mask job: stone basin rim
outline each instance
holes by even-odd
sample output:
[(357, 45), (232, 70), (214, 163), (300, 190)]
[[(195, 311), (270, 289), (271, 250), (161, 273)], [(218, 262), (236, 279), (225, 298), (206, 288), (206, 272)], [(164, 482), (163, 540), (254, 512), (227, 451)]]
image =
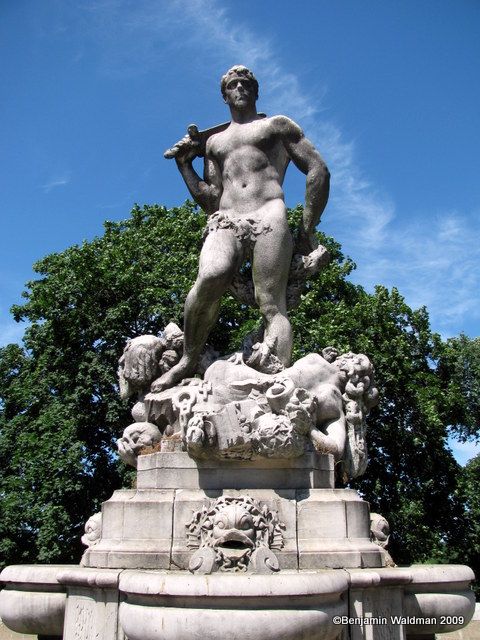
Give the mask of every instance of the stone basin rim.
[(349, 589), (349, 576), (345, 570), (331, 569), (308, 572), (288, 571), (264, 575), (260, 574), (233, 574), (217, 573), (209, 575), (203, 575), (181, 572), (142, 570), (126, 570), (121, 573), (119, 579), (119, 590), (127, 594), (145, 596), (164, 596), (227, 597), (277, 597), (328, 596), (337, 597)]

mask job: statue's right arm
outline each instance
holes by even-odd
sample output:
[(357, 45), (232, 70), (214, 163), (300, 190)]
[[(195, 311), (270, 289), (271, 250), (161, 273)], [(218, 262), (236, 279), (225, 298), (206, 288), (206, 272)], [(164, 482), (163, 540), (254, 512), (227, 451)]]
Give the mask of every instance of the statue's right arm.
[(202, 180), (193, 167), (192, 162), (194, 158), (176, 158), (177, 165), (190, 193), (195, 201), (205, 210), (207, 214), (211, 214), (218, 209), (218, 204), (221, 194), (222, 189), (220, 172), (214, 160), (206, 154), (204, 173), (206, 177)]
[(316, 419), (316, 427), (311, 430), (311, 437), (313, 442), (319, 449), (334, 455), (337, 460), (341, 459), (344, 451), (346, 439), (346, 422), (342, 395), (337, 387), (329, 384), (325, 384), (320, 386), (319, 390), (316, 395), (318, 405)]

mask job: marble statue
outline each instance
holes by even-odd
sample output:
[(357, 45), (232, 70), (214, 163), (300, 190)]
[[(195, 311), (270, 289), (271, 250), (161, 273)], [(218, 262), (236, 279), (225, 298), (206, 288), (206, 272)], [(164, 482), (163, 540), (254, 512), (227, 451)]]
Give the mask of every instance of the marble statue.
[[(184, 331), (171, 322), (160, 336), (139, 336), (128, 342), (118, 366), (121, 395), (126, 398), (136, 394), (137, 401), (132, 410), (133, 424), (128, 426), (117, 443), (120, 458), (134, 467), (140, 454), (148, 452), (184, 450), (194, 459), (253, 460), (260, 458), (295, 458), (313, 450), (333, 456), (344, 478), (354, 478), (364, 473), (368, 460), (365, 439), (367, 413), (378, 401), (371, 363), (364, 354), (340, 354), (331, 346), (320, 354), (310, 354), (291, 365), (292, 333), (286, 310), (298, 304), (305, 281), (329, 261), (328, 251), (316, 241), (315, 230), (329, 197), (329, 173), (323, 160), (297, 124), (284, 116), (267, 117), (257, 112), (258, 84), (251, 70), (236, 64), (221, 78), (221, 92), (231, 114), (231, 121), (203, 131), (191, 124), (187, 135), (164, 154), (168, 158), (174, 158), (193, 198), (208, 214), (196, 282), (186, 298), (184, 316)], [(259, 306), (263, 325), (245, 339), (240, 352), (222, 357), (205, 343), (216, 320), (221, 297), (229, 289), (243, 303)], [(288, 226), (282, 183), (290, 160), (306, 175), (305, 208), (294, 240)], [(204, 178), (197, 174), (192, 163), (195, 158), (204, 157)], [(252, 264), (250, 280), (241, 267), (247, 261)]]
[[(327, 260), (326, 249), (318, 247), (314, 231), (329, 198), (329, 172), (320, 155), (296, 123), (284, 116), (267, 117), (257, 112), (258, 83), (252, 72), (244, 66), (235, 65), (221, 79), (221, 92), (231, 114), (231, 122), (200, 133), (195, 125), (190, 126), (188, 135), (166, 152), (166, 157), (175, 158), (179, 170), (193, 198), (209, 214), (196, 282), (187, 297), (184, 312), (184, 350), (180, 361), (155, 381), (151, 389), (156, 392), (169, 388), (194, 372), (209, 334), (217, 319), (221, 297), (234, 284), (238, 294), (256, 299), (264, 324), (264, 345), (285, 368), (291, 363), (292, 331), (287, 315), (287, 287), (294, 254), (311, 257), (306, 261), (296, 258), (296, 267), (309, 269), (313, 263), (317, 268)], [(289, 230), (282, 186), (286, 170), (290, 160), (307, 176), (304, 215), (294, 243)], [(240, 268), (247, 258), (252, 263), (253, 296), (237, 281)], [(199, 156), (204, 156), (204, 176), (202, 180), (193, 167), (192, 161)]]

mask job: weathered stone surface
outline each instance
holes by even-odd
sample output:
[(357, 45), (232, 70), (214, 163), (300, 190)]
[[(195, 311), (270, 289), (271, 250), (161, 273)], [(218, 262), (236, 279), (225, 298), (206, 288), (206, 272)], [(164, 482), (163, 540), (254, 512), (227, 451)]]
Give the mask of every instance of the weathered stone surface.
[[(380, 567), (385, 565), (385, 551), (370, 540), (370, 525), (368, 505), (354, 490), (326, 489), (249, 489), (223, 488), (218, 486), (212, 489), (142, 489), (117, 491), (103, 506), (102, 538), (85, 552), (83, 563), (89, 567), (177, 569), (187, 570), (193, 553), (185, 527), (191, 520), (194, 513), (211, 506), (212, 501), (223, 496), (238, 499), (248, 497), (267, 507), (285, 526), (282, 549), (275, 550), (280, 569), (313, 569), (355, 567)], [(151, 454), (153, 466), (157, 457), (194, 462), (183, 453)], [(182, 472), (177, 469), (179, 478)], [(252, 472), (246, 468), (244, 472)]]
[(123, 629), (130, 640), (169, 640), (203, 638), (223, 640), (226, 635), (233, 640), (276, 640), (280, 638), (326, 640), (337, 638), (342, 626), (334, 625), (332, 620), (335, 615), (346, 615), (348, 608), (346, 599), (341, 597), (349, 587), (345, 572), (337, 571), (299, 574), (295, 572), (283, 572), (267, 576), (247, 574), (215, 574), (208, 576), (161, 572), (126, 572), (121, 575), (120, 589), (128, 598), (120, 607), (120, 619)]
[(141, 490), (117, 491), (102, 507), (102, 538), (98, 543), (85, 552), (83, 562), (86, 567), (130, 568), (169, 568), (170, 562), (174, 490), (150, 490)]
[[(45, 616), (34, 617), (36, 600), (29, 598), (33, 587), (49, 585), (50, 591), (62, 595), (65, 609), (65, 590), (68, 597), (63, 640), (124, 640), (124, 634), (131, 640), (182, 640), (201, 637), (223, 639), (227, 628), (229, 638), (259, 640), (287, 637), (293, 639), (335, 639), (343, 631), (348, 640), (396, 640), (429, 639), (436, 633), (443, 633), (466, 626), (474, 615), (475, 601), (469, 586), (474, 575), (468, 567), (453, 565), (431, 565), (400, 568), (389, 568), (283, 571), (267, 575), (235, 574), (194, 575), (184, 571), (141, 571), (82, 568), (77, 566), (55, 566), (8, 567), (0, 577), (7, 586), (0, 594), (0, 611), (5, 612), (11, 601), (4, 595), (19, 592), (26, 598), (23, 608), (11, 610), (17, 613), (16, 625), (28, 624), (29, 633), (60, 637), (63, 631), (59, 622), (46, 634)], [(477, 640), (467, 629), (454, 640)], [(412, 623), (413, 617), (434, 620), (420, 625)], [(442, 624), (443, 615), (451, 620)], [(336, 625), (333, 616), (340, 616)]]
[(334, 488), (334, 465), (332, 456), (311, 452), (299, 458), (275, 459), (260, 459), (253, 461), (234, 460), (230, 461), (206, 460), (192, 460), (186, 452), (163, 452), (140, 456), (138, 460), (137, 483), (138, 489), (160, 488), (165, 489), (177, 488), (194, 489), (271, 489)]
[[(143, 391), (144, 413), (149, 422), (134, 423), (126, 429), (123, 438), (118, 440), (119, 455), (129, 464), (137, 467), (139, 455), (156, 446), (157, 450), (184, 449), (196, 460), (239, 460), (276, 459), (300, 457), (313, 449), (333, 455), (344, 477), (356, 477), (365, 471), (368, 459), (365, 438), (367, 413), (378, 401), (378, 393), (373, 382), (373, 366), (365, 355), (349, 353), (340, 355), (331, 347), (323, 350), (325, 357), (312, 353), (297, 361), (294, 365), (275, 374), (260, 373), (246, 364), (242, 353), (213, 362), (206, 372), (203, 380), (197, 378), (184, 380), (180, 385), (158, 393), (148, 393), (148, 384)], [(140, 359), (135, 367), (143, 370), (145, 366)]]
[(57, 574), (65, 565), (12, 565), (4, 569), (0, 575), (0, 583), (4, 583), (4, 588), (0, 594), (0, 617), (9, 628), (19, 633), (61, 636), (63, 631), (63, 627), (66, 603), (66, 589), (57, 581)]
[(281, 548), (275, 549), (274, 553), (278, 560), (280, 569), (296, 569), (298, 566), (296, 536), (296, 525), (295, 492), (291, 490), (276, 491), (270, 490), (227, 490), (212, 492), (208, 490), (208, 496), (204, 491), (177, 490), (175, 498), (173, 536), (172, 563), (172, 569), (187, 569), (194, 550), (188, 545), (189, 541), (186, 530), (186, 526), (191, 520), (194, 513), (199, 511), (204, 507), (209, 507), (215, 499), (222, 497), (242, 498), (246, 496), (267, 507), (270, 511), (278, 516), (278, 520), (285, 525), (282, 535), (283, 540)]
[(405, 588), (405, 598), (404, 607), (405, 615), (417, 618), (426, 618), (435, 620), (430, 624), (420, 624), (410, 623), (407, 627), (408, 634), (431, 633), (443, 633), (464, 627), (471, 619), (475, 611), (475, 596), (470, 587), (471, 582), (475, 577), (473, 571), (468, 567), (460, 565), (418, 565), (407, 568), (412, 578), (410, 583)]
[(63, 636), (63, 640), (92, 640), (97, 638), (103, 640), (124, 640), (124, 632), (118, 624), (118, 611), (119, 601), (118, 582), (120, 571), (108, 569), (99, 569), (71, 568), (58, 572), (57, 577), (58, 581), (66, 587), (68, 595)]
[[(347, 570), (350, 577), (350, 589), (349, 593), (350, 609), (349, 615), (355, 620), (349, 624), (351, 640), (363, 640), (367, 638), (374, 640), (410, 640), (421, 638), (428, 640), (435, 637), (436, 633), (443, 633), (464, 627), (471, 621), (475, 610), (475, 598), (470, 588), (473, 572), (468, 567), (457, 565), (419, 565), (404, 568), (356, 569)], [(376, 624), (362, 620), (374, 616)]]
[(297, 521), (299, 564), (300, 569), (340, 568), (345, 567), (384, 567), (384, 551), (370, 541), (369, 513), (368, 504), (359, 497), (356, 491), (350, 490), (315, 489), (315, 490), (297, 492)]

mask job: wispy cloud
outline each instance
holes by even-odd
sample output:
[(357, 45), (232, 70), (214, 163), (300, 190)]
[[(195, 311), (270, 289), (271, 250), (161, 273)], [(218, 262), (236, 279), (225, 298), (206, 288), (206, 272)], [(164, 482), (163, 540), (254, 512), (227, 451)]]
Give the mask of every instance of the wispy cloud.
[(64, 186), (68, 184), (71, 180), (70, 174), (64, 173), (66, 174), (60, 174), (53, 176), (45, 183), (41, 187), (44, 193), (48, 193), (54, 189), (58, 187)]
[[(308, 91), (304, 90), (297, 75), (290, 70), (273, 42), (263, 33), (258, 33), (236, 16), (231, 16), (228, 11), (215, 0), (175, 0), (170, 6), (171, 28), (182, 27), (182, 44), (188, 43), (193, 49), (202, 50), (202, 64), (210, 54), (209, 66), (225, 65), (225, 58), (230, 59), (231, 63), (242, 63), (254, 69), (259, 76), (268, 80), (261, 88), (261, 102), (267, 113), (283, 113), (292, 117), (300, 122), (308, 135), (326, 158), (333, 177), (331, 206), (337, 219), (344, 222), (345, 229), (354, 229), (348, 237), (367, 248), (377, 245), (385, 240), (386, 225), (394, 218), (394, 206), (390, 199), (374, 189), (356, 164), (354, 143), (346, 140), (337, 124), (326, 117), (324, 104), (327, 91), (325, 86), (315, 85)], [(149, 13), (150, 29), (156, 22)], [(165, 29), (165, 17), (161, 26)], [(178, 16), (182, 17), (179, 24)]]
[[(347, 231), (341, 240), (348, 242), (349, 238), (370, 248), (385, 240), (385, 228), (394, 216), (394, 207), (391, 201), (372, 186), (356, 164), (354, 142), (346, 140), (337, 124), (325, 115), (326, 86), (313, 83), (307, 92), (302, 86), (298, 76), (290, 70), (277, 44), (264, 33), (258, 33), (237, 15), (233, 16), (216, 0), (172, 0), (168, 3), (149, 0), (133, 5), (126, 2), (112, 2), (108, 0), (99, 0), (88, 7), (101, 30), (107, 25), (110, 33), (114, 33), (117, 41), (110, 40), (107, 59), (103, 64), (111, 73), (130, 73), (134, 65), (138, 72), (158, 64), (160, 57), (165, 58), (165, 49), (173, 49), (181, 45), (182, 51), (189, 49), (196, 54), (190, 60), (204, 74), (205, 67), (220, 76), (230, 64), (241, 63), (251, 67), (258, 76), (267, 80), (260, 88), (262, 107), (269, 113), (285, 113), (300, 122), (308, 135), (326, 158), (333, 177), (332, 199), (329, 207)], [(119, 29), (121, 33), (122, 48), (118, 45)], [(110, 29), (113, 22), (116, 29)]]
[[(301, 123), (307, 134), (324, 155), (332, 174), (332, 188), (325, 228), (341, 241), (346, 252), (360, 265), (355, 278), (370, 289), (375, 283), (398, 287), (411, 306), (427, 305), (435, 327), (446, 335), (456, 334), (466, 315), (478, 317), (480, 312), (479, 262), (478, 227), (472, 228), (471, 218), (456, 212), (443, 212), (436, 223), (406, 224), (391, 197), (371, 182), (361, 169), (355, 142), (347, 139), (327, 108), (328, 92), (326, 87), (314, 82), (305, 89), (298, 75), (291, 70), (279, 44), (266, 34), (251, 27), (244, 18), (234, 15), (217, 0), (173, 0), (166, 2), (147, 0), (134, 4), (124, 1), (98, 0), (89, 6), (98, 21), (118, 41), (111, 40), (109, 70), (116, 66), (124, 74), (136, 64), (136, 72), (151, 68), (177, 48), (177, 52), (192, 51), (191, 65), (204, 75), (221, 74), (230, 64), (241, 63), (251, 67), (264, 82), (260, 88), (261, 107), (269, 113), (285, 113)], [(431, 220), (431, 212), (418, 213), (417, 220)], [(122, 34), (122, 47), (118, 45), (119, 30)]]
[[(237, 20), (233, 21), (225, 10), (219, 11), (215, 0), (197, 0), (193, 2), (178, 0), (175, 4), (187, 14), (190, 22), (199, 25), (193, 32), (202, 35), (208, 48), (216, 54), (222, 50), (253, 68), (268, 81), (262, 93), (262, 103), (270, 113), (286, 113), (299, 120), (309, 136), (328, 161), (332, 175), (332, 194), (329, 206), (329, 218), (334, 219), (339, 238), (360, 266), (357, 277), (369, 288), (380, 283), (398, 287), (412, 307), (426, 305), (429, 309), (434, 326), (446, 335), (457, 333), (465, 315), (480, 318), (480, 245), (478, 241), (480, 228), (473, 229), (470, 220), (456, 212), (445, 213), (433, 224), (406, 225), (396, 218), (396, 207), (390, 196), (372, 184), (360, 169), (356, 157), (357, 152), (353, 141), (346, 139), (340, 128), (324, 111), (326, 87), (316, 87), (307, 91), (303, 89), (297, 76), (288, 69), (273, 44)], [(431, 220), (430, 211), (419, 219)], [(195, 46), (201, 45), (197, 35)]]
[(386, 241), (378, 246), (373, 261), (367, 258), (359, 263), (356, 278), (369, 288), (381, 281), (388, 286), (397, 286), (413, 308), (424, 305), (428, 308), (433, 326), (446, 337), (458, 333), (458, 326), (480, 319), (480, 242), (480, 223), (478, 215), (468, 217), (457, 212), (445, 212), (432, 221), (430, 217), (425, 216), (423, 221), (387, 230)]

